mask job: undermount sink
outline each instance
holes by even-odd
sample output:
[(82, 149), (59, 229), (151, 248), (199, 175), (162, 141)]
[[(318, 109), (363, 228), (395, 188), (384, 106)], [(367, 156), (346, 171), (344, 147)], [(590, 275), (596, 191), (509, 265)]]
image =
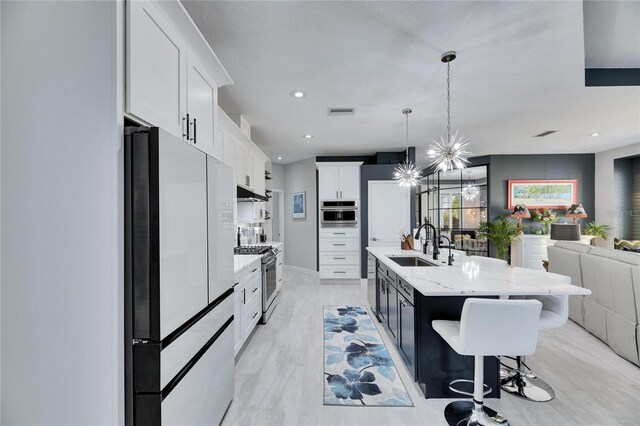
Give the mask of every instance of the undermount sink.
[(390, 257), (388, 258), (401, 266), (406, 267), (425, 267), (440, 266), (427, 261), (419, 257), (415, 256), (404, 256), (400, 257)]

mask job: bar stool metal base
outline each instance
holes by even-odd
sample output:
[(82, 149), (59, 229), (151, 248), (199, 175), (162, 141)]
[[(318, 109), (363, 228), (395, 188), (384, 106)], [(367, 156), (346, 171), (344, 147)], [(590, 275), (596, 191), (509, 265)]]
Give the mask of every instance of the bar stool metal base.
[(447, 423), (451, 426), (478, 426), (482, 425), (493, 426), (509, 426), (508, 420), (492, 409), (482, 405), (477, 408), (477, 405), (470, 401), (456, 401), (447, 405), (444, 412)]
[(510, 394), (524, 399), (536, 402), (547, 402), (555, 398), (555, 393), (551, 386), (543, 380), (539, 378), (532, 373), (525, 374), (517, 370), (507, 378), (502, 380), (501, 389)]

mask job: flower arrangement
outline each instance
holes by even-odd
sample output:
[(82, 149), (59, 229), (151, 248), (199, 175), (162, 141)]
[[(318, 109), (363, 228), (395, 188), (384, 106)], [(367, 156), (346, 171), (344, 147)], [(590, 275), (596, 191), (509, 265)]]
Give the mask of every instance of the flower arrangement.
[(558, 220), (559, 217), (553, 210), (549, 209), (540, 208), (534, 210), (531, 215), (535, 221), (543, 224), (545, 234), (550, 234), (550, 228), (551, 224)]

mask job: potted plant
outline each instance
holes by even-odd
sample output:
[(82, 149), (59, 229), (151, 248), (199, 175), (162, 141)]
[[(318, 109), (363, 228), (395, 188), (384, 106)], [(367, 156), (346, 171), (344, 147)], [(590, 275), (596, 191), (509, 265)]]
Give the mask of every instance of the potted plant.
[(477, 231), (477, 236), (485, 238), (493, 243), (496, 248), (498, 258), (506, 260), (509, 247), (513, 241), (519, 237), (519, 231), (516, 223), (510, 221), (504, 216), (491, 221), (481, 222), (478, 230)]
[(585, 225), (584, 234), (588, 236), (592, 236), (591, 245), (595, 245), (596, 238), (601, 238), (606, 241), (608, 238), (608, 234), (613, 228), (606, 224), (601, 224), (599, 225), (594, 222), (591, 222)]
[(559, 219), (559, 217), (553, 210), (549, 209), (540, 208), (532, 211), (531, 216), (534, 220), (538, 222), (543, 224), (544, 234), (549, 234), (551, 225), (553, 223)]

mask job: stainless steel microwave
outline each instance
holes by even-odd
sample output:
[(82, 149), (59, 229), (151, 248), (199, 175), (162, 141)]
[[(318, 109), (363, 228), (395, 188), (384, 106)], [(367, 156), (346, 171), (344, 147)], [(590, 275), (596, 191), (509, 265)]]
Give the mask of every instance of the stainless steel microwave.
[(356, 201), (344, 200), (337, 200), (335, 201), (322, 201), (320, 210), (321, 214), (321, 227), (358, 227), (358, 207)]

